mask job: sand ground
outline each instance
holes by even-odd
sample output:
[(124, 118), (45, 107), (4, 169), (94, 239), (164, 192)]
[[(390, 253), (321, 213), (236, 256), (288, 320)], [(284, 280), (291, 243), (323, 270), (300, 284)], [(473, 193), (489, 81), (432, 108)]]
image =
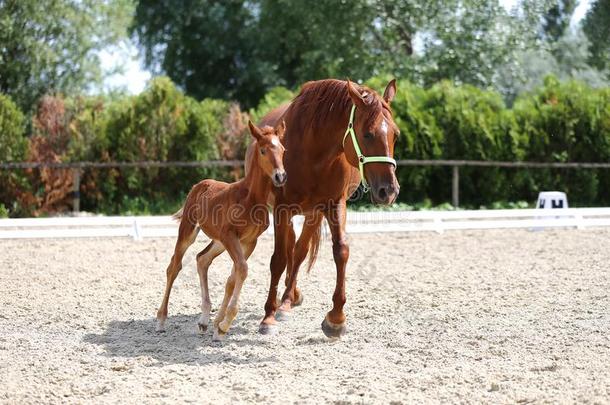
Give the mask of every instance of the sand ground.
[[(257, 331), (267, 290), (272, 239), (262, 238), (250, 262), (250, 275), (243, 290), (241, 310), (226, 342), (213, 344), (210, 333), (200, 336), (196, 331), (200, 297), (194, 254), (206, 244), (202, 237), (186, 256), (184, 268), (174, 287), (166, 333), (154, 332), (154, 315), (161, 299), (166, 267), (175, 241), (167, 237), (136, 242), (126, 239), (0, 241), (0, 403), (83, 403), (87, 402), (163, 403), (186, 402), (358, 403), (469, 402), (515, 403), (573, 402), (610, 403), (610, 229), (591, 230), (501, 231), (352, 235), (346, 308), (348, 333), (341, 341), (328, 341), (319, 326), (330, 306), (335, 277), (329, 240), (325, 240), (319, 260), (310, 274), (302, 274), (299, 282), (306, 299), (276, 336), (260, 336)], [(230, 263), (225, 254), (213, 264), (210, 275), (214, 312), (219, 304)]]

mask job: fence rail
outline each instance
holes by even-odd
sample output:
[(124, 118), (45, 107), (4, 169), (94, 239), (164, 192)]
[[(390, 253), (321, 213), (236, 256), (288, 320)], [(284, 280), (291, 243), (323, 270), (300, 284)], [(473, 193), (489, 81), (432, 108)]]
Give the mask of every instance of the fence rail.
[[(0, 162), (0, 170), (33, 169), (42, 168), (71, 169), (73, 174), (74, 193), (73, 202), (73, 211), (78, 213), (80, 206), (80, 181), (81, 171), (90, 168), (168, 168), (172, 167), (195, 168), (230, 167), (241, 167), (245, 161), (237, 160), (212, 160), (210, 161), (151, 161), (129, 162), (7, 162)], [(452, 167), (452, 206), (459, 207), (459, 168), (464, 167), (493, 167), (522, 169), (526, 168), (533, 169), (610, 169), (610, 162), (538, 162), (516, 161), (484, 161), (462, 160), (419, 160), (405, 159), (397, 161), (397, 165), (404, 167), (423, 166)]]
[[(610, 208), (569, 208), (562, 209), (473, 210), (455, 211), (347, 212), (347, 232), (352, 233), (374, 233), (430, 231), (439, 233), (452, 230), (529, 228), (533, 230), (563, 227), (582, 229), (589, 227), (610, 227)], [(122, 217), (68, 217), (46, 218), (0, 219), (0, 239), (80, 238), (103, 237), (130, 237), (136, 240), (153, 237), (177, 237), (178, 225), (170, 216), (124, 216)], [(296, 216), (294, 223), (295, 231), (299, 234), (304, 218)], [(267, 234), (272, 236), (273, 226), (268, 228)]]

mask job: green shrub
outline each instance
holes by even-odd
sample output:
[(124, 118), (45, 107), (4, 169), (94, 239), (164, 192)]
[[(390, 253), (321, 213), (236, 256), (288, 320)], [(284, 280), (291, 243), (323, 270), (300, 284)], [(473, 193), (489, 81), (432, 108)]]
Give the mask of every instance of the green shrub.
[[(551, 75), (545, 79), (544, 86), (532, 94), (523, 95), (516, 100), (514, 107), (514, 113), (525, 152), (524, 159), (530, 161), (557, 162), (610, 162), (610, 89), (597, 90), (577, 81), (561, 82)], [(530, 199), (534, 198), (538, 191), (555, 189), (567, 192), (570, 201), (577, 205), (588, 204), (610, 204), (610, 195), (609, 191), (610, 177), (607, 170), (550, 170), (532, 170), (522, 173), (519, 183), (520, 193)]]
[[(500, 95), (494, 92), (482, 90), (468, 85), (456, 86), (448, 82), (440, 82), (425, 93), (426, 97), (421, 108), (432, 115), (436, 126), (443, 134), (441, 146), (443, 159), (460, 160), (518, 160), (522, 154), (519, 148), (519, 136), (514, 130), (514, 120), (511, 112), (506, 109)], [(497, 168), (465, 168), (460, 168), (460, 198), (465, 204), (478, 205), (491, 201), (510, 199), (510, 174), (505, 170)], [(444, 194), (434, 194), (430, 196), (436, 201), (450, 201), (451, 179), (450, 168), (445, 168), (443, 175), (434, 182)]]
[(0, 218), (8, 218), (9, 214), (8, 210), (7, 209), (4, 204), (0, 203)]
[[(247, 137), (232, 132), (244, 132), (247, 124), (231, 103), (217, 100), (206, 100), (199, 102), (184, 95), (168, 78), (157, 78), (152, 81), (143, 93), (113, 103), (109, 109), (102, 154), (110, 161), (199, 161), (215, 160), (223, 157), (219, 145), (225, 147), (232, 136), (241, 142)], [(193, 184), (205, 177), (228, 178), (227, 171), (198, 168), (130, 168), (108, 171), (100, 185), (103, 189), (98, 205), (108, 212), (120, 212), (123, 207), (134, 207), (132, 201), (136, 201), (136, 207), (145, 207), (137, 201), (173, 201), (175, 197), (187, 193)], [(240, 125), (230, 122), (231, 118), (244, 123)], [(238, 145), (237, 149), (244, 150), (243, 146)], [(233, 131), (226, 128), (232, 125)], [(158, 204), (150, 207), (162, 207)]]
[[(398, 93), (392, 104), (395, 120), (402, 132), (394, 153), (397, 159), (435, 159), (576, 162), (581, 161), (610, 162), (610, 89), (593, 89), (579, 82), (561, 82), (550, 76), (539, 90), (519, 96), (512, 109), (507, 109), (497, 93), (441, 81), (428, 90), (398, 79)], [(24, 117), (7, 97), (0, 95), (0, 161), (44, 160), (61, 161), (205, 161), (214, 159), (241, 160), (250, 139), (246, 125), (248, 117), (235, 103), (210, 99), (199, 102), (186, 96), (166, 78), (156, 78), (140, 95), (115, 97), (45, 97), (31, 125), (32, 133), (29, 142), (24, 133)], [(182, 168), (86, 169), (81, 179), (81, 206), (84, 210), (108, 213), (169, 213), (177, 208), (194, 183), (206, 177), (232, 181), (241, 175), (241, 170)], [(460, 169), (460, 202), (463, 207), (522, 207), (535, 201), (538, 191), (554, 189), (566, 191), (572, 205), (610, 204), (610, 170), (532, 170), (470, 167)], [(28, 215), (31, 204), (34, 212), (47, 205), (49, 209), (64, 209), (69, 203), (71, 173), (60, 182), (46, 171), (0, 171), (0, 214)], [(446, 207), (451, 198), (451, 167), (409, 167), (397, 168), (401, 190), (399, 207), (418, 209)], [(291, 100), (295, 94), (281, 86), (269, 91), (250, 115), (255, 123), (274, 108)], [(376, 77), (366, 84), (382, 93), (389, 77)], [(57, 200), (44, 202), (50, 186)], [(355, 208), (368, 210), (361, 200)]]
[[(447, 159), (468, 160), (604, 162), (610, 161), (610, 89), (594, 89), (580, 82), (561, 83), (552, 77), (548, 77), (543, 88), (518, 98), (512, 110), (506, 109), (499, 94), (469, 86), (456, 86), (448, 82), (441, 82), (427, 90), (399, 80), (397, 95), (392, 105), (396, 122), (401, 130), (401, 139), (395, 152), (397, 159)], [(460, 169), (460, 201), (467, 206), (489, 205), (494, 201), (535, 201), (538, 191), (555, 189), (568, 192), (569, 200), (576, 204), (610, 204), (610, 170), (533, 170), (471, 167)], [(400, 167), (397, 172), (401, 186), (400, 200), (412, 204), (428, 199), (435, 205), (451, 199), (451, 168)], [(381, 92), (389, 78), (373, 78), (368, 85)]]
[[(25, 160), (27, 149), (27, 140), (25, 136), (25, 122), (23, 114), (7, 95), (0, 94), (0, 162), (17, 162)], [(27, 187), (27, 183), (22, 170), (12, 170), (0, 169), (0, 204), (3, 208), (3, 212), (7, 215), (14, 212), (18, 212), (19, 207), (16, 201), (20, 194), (24, 192)]]

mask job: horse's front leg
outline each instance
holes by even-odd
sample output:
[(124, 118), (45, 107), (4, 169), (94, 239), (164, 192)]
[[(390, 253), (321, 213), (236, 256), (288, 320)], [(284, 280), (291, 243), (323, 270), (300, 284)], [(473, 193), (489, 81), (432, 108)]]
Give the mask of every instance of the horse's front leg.
[(344, 199), (339, 202), (331, 205), (325, 214), (331, 232), (333, 245), (333, 255), (337, 272), (336, 285), (333, 296), (333, 306), (332, 310), (328, 312), (322, 324), (322, 330), (327, 337), (341, 337), (345, 332), (345, 316), (343, 308), (346, 301), (345, 284), (346, 267), (349, 256), (349, 247), (346, 240), (345, 226), (346, 220), (346, 203)]

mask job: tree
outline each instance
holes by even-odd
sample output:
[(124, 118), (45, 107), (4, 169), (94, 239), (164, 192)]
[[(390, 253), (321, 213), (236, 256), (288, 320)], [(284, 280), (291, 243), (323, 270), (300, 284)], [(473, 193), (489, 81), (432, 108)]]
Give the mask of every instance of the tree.
[(263, 94), (268, 84), (273, 83), (272, 64), (258, 57), (259, 50), (267, 44), (259, 43), (255, 22), (253, 2), (242, 0), (188, 0), (177, 2), (170, 0), (140, 0), (137, 5), (131, 31), (143, 49), (147, 66), (157, 73), (164, 72), (190, 95), (200, 99), (207, 97), (227, 99), (236, 99), (250, 106), (256, 103)]
[(7, 94), (26, 112), (30, 112), (36, 101), (41, 95), (51, 92), (68, 92), (85, 89), (88, 85), (101, 79), (101, 75), (98, 51), (109, 44), (115, 43), (125, 36), (132, 5), (130, 0), (52, 0), (48, 1), (26, 0), (0, 0), (0, 92)]
[(496, 87), (498, 70), (507, 65), (513, 63), (515, 52), (535, 46), (535, 35), (532, 31), (532, 21), (516, 14), (509, 14), (497, 1), (471, 0), (460, 0), (453, 12), (445, 15), (443, 19), (436, 22), (435, 29), (422, 38), (424, 49), (422, 58), (424, 83), (429, 84), (445, 79), (481, 87)]
[(278, 0), (190, 0), (182, 2), (139, 0), (133, 32), (147, 56), (147, 64), (167, 74), (189, 94), (198, 98), (213, 97), (238, 100), (247, 107), (255, 106), (266, 90), (279, 85), (293, 89), (305, 81), (329, 77), (346, 78), (361, 81), (380, 74), (400, 76), (416, 83), (428, 85), (446, 79), (456, 82), (501, 89), (502, 70), (508, 68), (520, 75), (521, 69), (515, 56), (527, 50), (542, 48), (545, 27), (552, 35), (566, 29), (575, 0), (522, 0), (510, 13), (496, 0), (356, 0), (344, 1), (328, 0), (306, 1)]
[(555, 4), (552, 5), (544, 16), (543, 21), (544, 37), (551, 42), (556, 42), (565, 34), (577, 5), (577, 0), (556, 0)]
[(544, 84), (544, 78), (551, 74), (562, 80), (571, 80), (575, 79), (583, 82), (594, 88), (608, 86), (607, 73), (594, 67), (589, 64), (588, 40), (581, 29), (567, 30), (566, 34), (553, 43), (539, 49), (528, 49), (515, 54), (515, 69), (510, 65), (499, 71), (498, 85), (509, 104), (520, 94), (530, 92)]
[(610, 0), (597, 0), (591, 6), (583, 22), (583, 29), (590, 42), (591, 62), (600, 69), (606, 68), (610, 68)]
[(366, 80), (374, 74), (379, 62), (381, 50), (374, 47), (370, 33), (375, 21), (375, 13), (369, 2), (362, 0), (343, 2), (332, 0), (302, 1), (281, 0), (264, 0), (260, 1), (259, 41), (264, 59), (271, 61), (280, 80), (276, 84), (293, 87), (306, 81), (333, 77), (342, 78), (349, 77), (355, 80)]

